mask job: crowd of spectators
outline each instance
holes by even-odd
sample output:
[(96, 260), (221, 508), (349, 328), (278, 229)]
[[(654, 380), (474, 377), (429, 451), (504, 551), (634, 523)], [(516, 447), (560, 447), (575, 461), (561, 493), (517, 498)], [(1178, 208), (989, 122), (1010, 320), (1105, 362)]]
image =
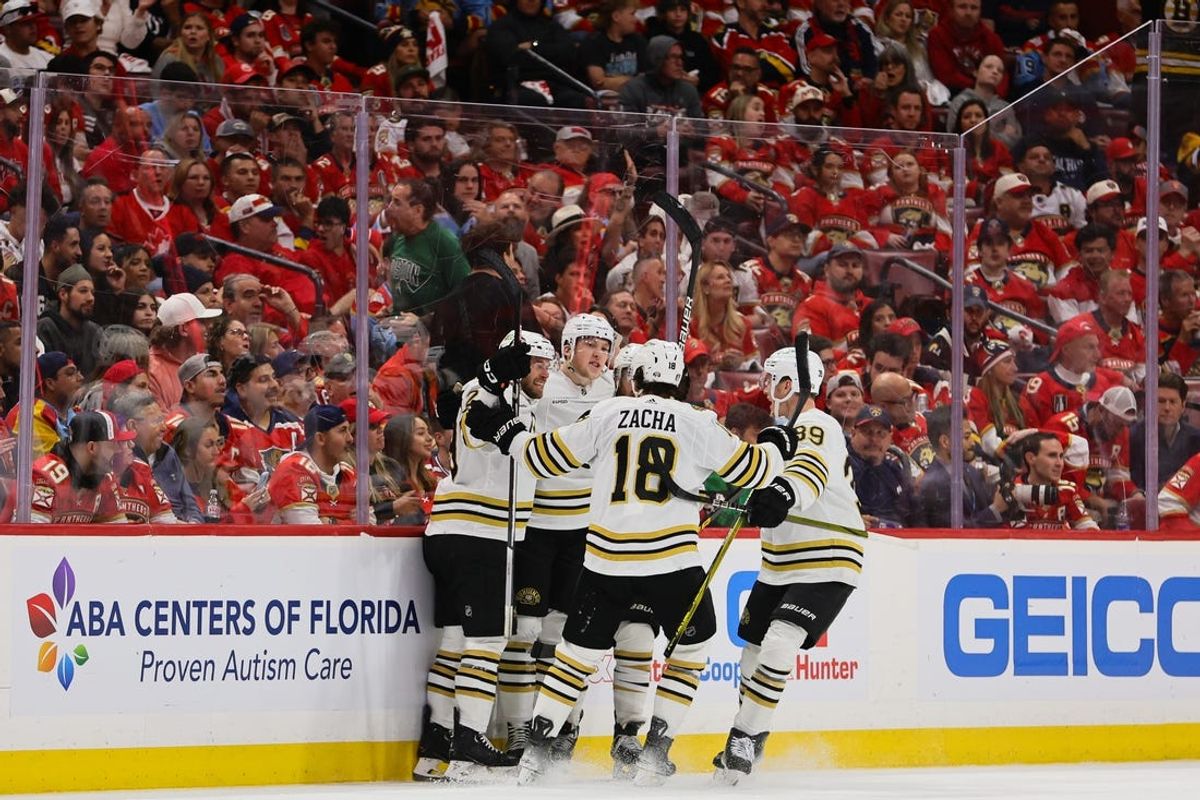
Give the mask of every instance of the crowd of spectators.
[[(585, 312), (607, 316), (625, 344), (667, 337), (668, 274), (685, 287), (693, 243), (679, 241), (679, 270), (668, 269), (668, 224), (652, 198), (674, 172), (687, 207), (703, 228), (683, 394), (751, 438), (778, 399), (758, 377), (767, 356), (806, 329), (827, 367), (818, 402), (844, 425), (863, 512), (874, 526), (948, 526), (951, 461), (965, 459), (967, 526), (1138, 527), (1149, 497), (1170, 525), (1200, 526), (1200, 431), (1188, 423), (1189, 377), (1200, 374), (1200, 218), (1196, 212), (1200, 120), (1164, 114), (1161, 173), (1148, 176), (1144, 38), (1120, 38), (1143, 22), (1135, 4), (961, 0), (645, 0), (379, 3), (333, 15), (302, 0), (170, 4), (153, 0), (8, 0), (0, 11), (0, 58), (15, 70), (0, 93), (0, 387), (6, 421), (0, 463), (14, 477), (12, 435), (23, 415), (33, 423), (35, 521), (319, 522), (354, 519), (357, 377), (367, 371), (371, 516), (376, 522), (422, 523), (437, 478), (452, 468), (456, 388), (470, 379), (518, 318), (556, 342), (567, 317)], [(946, 292), (927, 273), (949, 277), (954, 193), (949, 136), (967, 131), (965, 330), (951, 331)], [(1159, 363), (1145, 364), (1147, 200), (1158, 192)], [(1145, 477), (1143, 385), (1149, 368), (1158, 372), (1159, 475)], [(965, 345), (965, 442), (950, 441), (951, 340)], [(21, 291), (30, 214), (38, 227), (37, 324), (21, 325)], [(42, 142), (31, 142), (27, 70), (51, 72)], [(368, 308), (357, 308), (355, 230), (361, 213), (370, 216)], [(38, 338), (33, 413), (18, 408), (22, 337)], [(359, 163), (358, 94), (367, 95), (369, 163)], [(41, 147), (42, 183), (29, 195), (30, 147)], [(368, 351), (354, 350), (356, 325), (368, 325)]]

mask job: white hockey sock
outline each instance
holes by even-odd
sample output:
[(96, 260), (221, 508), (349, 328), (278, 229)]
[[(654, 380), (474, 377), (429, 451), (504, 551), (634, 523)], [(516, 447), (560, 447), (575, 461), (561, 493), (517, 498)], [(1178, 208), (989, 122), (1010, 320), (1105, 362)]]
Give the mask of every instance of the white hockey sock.
[(534, 710), (534, 717), (544, 717), (552, 721), (552, 735), (557, 734), (575, 706), (586, 686), (588, 677), (593, 673), (605, 651), (578, 647), (566, 641), (558, 646), (554, 663), (547, 672), (537, 697)]
[(793, 624), (782, 620), (773, 620), (764, 637), (753, 672), (743, 675), (740, 707), (734, 721), (734, 727), (752, 736), (770, 729), (771, 719), (783, 693), (797, 653), (807, 637), (807, 631)]
[(570, 725), (577, 726), (580, 724), (583, 714), (583, 705), (586, 697), (588, 685), (585, 683), (584, 687), (576, 701), (575, 705), (568, 716), (567, 721)]
[(746, 683), (753, 674), (757, 666), (760, 647), (757, 645), (747, 643), (743, 648), (739, 662), (739, 709), (741, 705)]
[(475, 731), (486, 733), (496, 697), (500, 655), (506, 641), (501, 637), (483, 638), (467, 637), (455, 679), (455, 699), (459, 714), (459, 724)]
[(623, 725), (634, 722), (640, 725), (646, 721), (646, 709), (649, 692), (651, 663), (653, 656), (654, 632), (650, 625), (640, 623), (622, 622), (615, 635), (614, 654), (614, 716), (616, 724)]
[(655, 695), (654, 716), (663, 720), (666, 724), (664, 735), (674, 737), (680, 729), (681, 724), (693, 700), (699, 685), (699, 674), (705, 667), (704, 653), (708, 645), (706, 641), (701, 643), (678, 646), (667, 661)]
[(499, 688), (498, 709), (502, 720), (507, 724), (522, 725), (530, 720), (537, 689), (537, 673), (532, 651), (534, 640), (541, 623), (540, 618), (517, 616), (517, 632), (509, 642), (501, 657), (499, 673)]
[(427, 701), (431, 710), (431, 722), (453, 730), (454, 724), (455, 694), (455, 679), (463, 648), (464, 636), (462, 626), (448, 626), (443, 629), (441, 642), (430, 669), (427, 681)]

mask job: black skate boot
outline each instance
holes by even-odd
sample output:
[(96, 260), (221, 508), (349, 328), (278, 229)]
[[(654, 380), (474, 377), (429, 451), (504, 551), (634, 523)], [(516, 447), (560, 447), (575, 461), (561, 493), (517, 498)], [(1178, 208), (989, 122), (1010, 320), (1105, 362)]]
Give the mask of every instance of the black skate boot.
[(635, 786), (659, 786), (676, 771), (676, 765), (668, 759), (668, 753), (674, 738), (666, 736), (667, 722), (655, 716), (651, 721), (649, 731), (636, 765)]
[(414, 781), (435, 781), (442, 780), (450, 758), (451, 742), (452, 735), (449, 728), (431, 722), (431, 708), (427, 705), (423, 709), (422, 730), (418, 746), (417, 761), (413, 769), (412, 776)]
[(509, 754), (513, 755), (519, 761), (523, 754), (529, 735), (530, 725), (529, 721), (519, 724), (507, 723), (507, 730), (508, 733), (505, 750)]
[(633, 779), (636, 773), (638, 760), (642, 751), (642, 747), (638, 739), (638, 731), (641, 723), (635, 722), (623, 724), (616, 724), (614, 728), (614, 734), (610, 752), (613, 759), (613, 779), (623, 781), (629, 781)]
[[(550, 758), (558, 765), (564, 765), (570, 762), (577, 744), (580, 730), (580, 724), (574, 724), (566, 722), (557, 736), (550, 743)], [(578, 722), (582, 722), (582, 713)]]
[(448, 780), (461, 781), (472, 781), (486, 779), (497, 775), (493, 770), (515, 767), (520, 759), (495, 748), (483, 733), (460, 725), (456, 729), (453, 737), (449, 762), (445, 775)]
[[(753, 736), (755, 750), (754, 765), (756, 766), (761, 763), (764, 757), (765, 744), (769, 736), (769, 731), (764, 731)], [(713, 765), (719, 770), (724, 769), (725, 763), (725, 751), (723, 750), (715, 755), (712, 761)]]
[(733, 727), (729, 734), (724, 751), (714, 761), (717, 767), (714, 777), (714, 782), (728, 786), (736, 785), (742, 778), (749, 775), (758, 759), (756, 748), (756, 738)]
[(551, 720), (540, 716), (535, 716), (529, 725), (527, 740), (524, 751), (519, 764), (517, 781), (518, 785), (530, 785), (542, 779), (551, 765), (550, 748), (553, 724)]

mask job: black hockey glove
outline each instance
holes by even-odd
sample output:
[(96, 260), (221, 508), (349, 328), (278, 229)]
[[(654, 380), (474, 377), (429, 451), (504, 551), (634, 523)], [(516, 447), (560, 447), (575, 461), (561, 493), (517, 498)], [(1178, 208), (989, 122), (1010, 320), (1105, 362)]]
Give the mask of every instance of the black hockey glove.
[(763, 429), (758, 433), (757, 444), (773, 444), (781, 454), (784, 460), (790, 460), (794, 455), (799, 442), (795, 429), (784, 426), (772, 426)]
[(448, 387), (439, 391), (436, 401), (436, 412), (438, 421), (442, 428), (449, 430), (454, 428), (459, 410), (461, 405), (462, 395), (452, 387)]
[(766, 487), (753, 491), (747, 504), (747, 524), (754, 527), (765, 528), (775, 527), (783, 523), (797, 500), (788, 482), (779, 476)]
[(480, 370), (478, 379), (483, 388), (494, 394), (499, 394), (502, 385), (510, 381), (523, 379), (531, 371), (531, 362), (529, 346), (524, 342), (519, 343), (498, 349), (495, 354), (484, 362)]
[(507, 455), (513, 439), (519, 432), (526, 430), (526, 426), (517, 419), (509, 407), (502, 403), (494, 407), (489, 407), (477, 401), (472, 403), (466, 414), (466, 424), (472, 436), (479, 440), (493, 443), (503, 453)]

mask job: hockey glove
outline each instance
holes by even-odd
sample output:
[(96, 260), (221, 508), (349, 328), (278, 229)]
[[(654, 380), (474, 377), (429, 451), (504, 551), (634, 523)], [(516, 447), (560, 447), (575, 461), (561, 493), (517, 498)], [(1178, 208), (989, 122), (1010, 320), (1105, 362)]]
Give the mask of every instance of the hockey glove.
[(757, 444), (773, 444), (780, 453), (785, 461), (793, 457), (798, 446), (799, 440), (794, 428), (782, 426), (772, 426), (763, 429), (758, 433)]
[(747, 506), (747, 524), (761, 528), (773, 528), (783, 523), (796, 501), (796, 497), (787, 481), (782, 478), (777, 478), (767, 486), (751, 493)]
[(519, 343), (498, 349), (492, 356), (483, 363), (479, 376), (479, 381), (482, 387), (493, 394), (499, 394), (502, 385), (510, 381), (522, 379), (530, 373), (531, 363), (529, 346), (524, 342)]
[(482, 403), (477, 401), (472, 403), (466, 414), (466, 424), (472, 436), (481, 441), (491, 442), (503, 453), (507, 455), (513, 439), (520, 432), (526, 430), (526, 426), (517, 419), (509, 407), (502, 403), (490, 408)]

